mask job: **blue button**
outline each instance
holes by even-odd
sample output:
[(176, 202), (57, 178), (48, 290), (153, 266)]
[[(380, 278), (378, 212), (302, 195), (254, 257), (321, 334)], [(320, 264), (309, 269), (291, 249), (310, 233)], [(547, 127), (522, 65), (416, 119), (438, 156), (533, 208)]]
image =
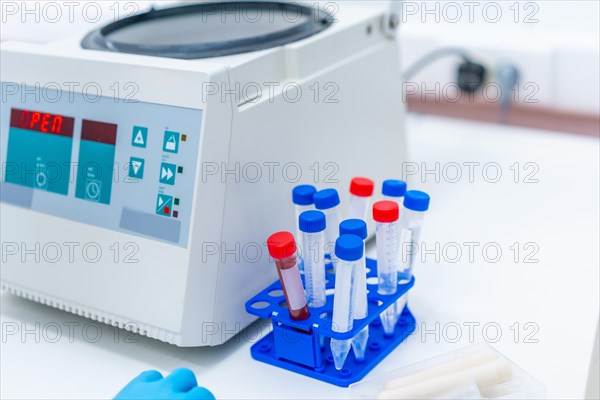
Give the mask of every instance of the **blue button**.
[(144, 172), (145, 160), (140, 158), (132, 157), (130, 158), (129, 171), (129, 177), (137, 179), (143, 179), (144, 175)]
[(177, 166), (173, 164), (163, 163), (161, 164), (160, 173), (160, 183), (170, 185), (174, 185), (175, 183), (175, 178), (177, 167)]
[(164, 135), (163, 146), (163, 151), (171, 153), (178, 153), (180, 138), (180, 134), (176, 132), (166, 131)]
[(145, 148), (147, 147), (148, 128), (136, 126), (134, 126), (132, 136), (132, 146), (136, 147)]
[(171, 216), (173, 207), (173, 198), (174, 197), (165, 195), (159, 194), (157, 200), (156, 210), (156, 214), (169, 217)]

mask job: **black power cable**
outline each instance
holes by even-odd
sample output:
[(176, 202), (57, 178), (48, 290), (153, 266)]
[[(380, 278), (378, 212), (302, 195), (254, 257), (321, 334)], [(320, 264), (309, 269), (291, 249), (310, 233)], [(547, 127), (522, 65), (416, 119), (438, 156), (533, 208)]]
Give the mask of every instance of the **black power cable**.
[(404, 80), (410, 80), (419, 72), (428, 65), (437, 60), (444, 57), (453, 55), (460, 56), (463, 60), (458, 69), (457, 83), (460, 89), (465, 92), (472, 93), (481, 87), (485, 81), (487, 69), (481, 64), (473, 61), (464, 49), (453, 47), (447, 47), (438, 49), (426, 55), (416, 62), (404, 72), (403, 76)]

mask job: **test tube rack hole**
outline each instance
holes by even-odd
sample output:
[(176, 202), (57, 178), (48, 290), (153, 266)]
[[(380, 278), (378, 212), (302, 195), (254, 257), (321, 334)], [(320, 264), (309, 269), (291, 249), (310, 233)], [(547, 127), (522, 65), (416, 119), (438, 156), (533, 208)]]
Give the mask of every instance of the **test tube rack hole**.
[[(355, 320), (352, 331), (341, 333), (332, 331), (332, 322), (333, 296), (328, 294), (326, 306), (318, 308), (309, 308), (311, 315), (308, 319), (297, 321), (290, 319), (280, 282), (276, 281), (246, 303), (247, 312), (260, 318), (272, 320), (273, 330), (251, 347), (251, 355), (256, 360), (342, 387), (347, 387), (359, 381), (411, 334), (415, 329), (417, 323), (407, 305), (401, 315), (392, 336), (385, 336), (379, 318), (380, 314), (410, 290), (414, 284), (414, 277), (410, 282), (398, 285), (398, 291), (393, 295), (381, 295), (377, 293), (377, 284), (368, 283), (368, 317), (362, 320)], [(369, 334), (368, 349), (364, 360), (357, 360), (351, 350), (341, 371), (335, 369), (329, 343), (329, 338), (344, 339), (351, 339), (368, 324)], [(372, 259), (367, 259), (367, 278), (377, 278), (377, 262)], [(330, 265), (326, 264), (327, 289), (333, 289), (335, 284), (335, 276), (330, 269)]]

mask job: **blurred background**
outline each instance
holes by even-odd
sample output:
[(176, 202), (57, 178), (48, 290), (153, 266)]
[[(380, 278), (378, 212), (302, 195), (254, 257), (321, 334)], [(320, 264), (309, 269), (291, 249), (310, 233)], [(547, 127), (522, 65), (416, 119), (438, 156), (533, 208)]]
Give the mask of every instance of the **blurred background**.
[[(473, 2), (395, 1), (401, 13), (400, 39), (402, 62), (406, 73), (405, 94), (409, 110), (440, 115), (595, 136), (599, 136), (600, 126), (600, 27), (599, 23), (600, 1), (477, 1)], [(2, 0), (2, 24), (0, 40), (21, 40), (42, 43), (88, 32), (95, 26), (153, 7), (162, 7), (179, 3), (174, 1), (148, 2), (68, 2), (40, 1), (24, 3), (31, 14), (16, 12), (17, 2)], [(483, 84), (471, 96), (457, 89), (461, 78), (459, 68), (466, 58), (471, 62), (484, 67)], [(462, 80), (474, 72), (466, 67)]]

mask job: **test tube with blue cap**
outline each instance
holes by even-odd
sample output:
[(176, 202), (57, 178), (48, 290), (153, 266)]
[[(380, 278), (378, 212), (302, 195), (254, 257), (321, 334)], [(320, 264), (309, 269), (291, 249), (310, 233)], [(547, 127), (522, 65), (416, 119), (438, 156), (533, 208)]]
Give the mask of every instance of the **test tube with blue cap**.
[(414, 259), (423, 222), (425, 213), (429, 208), (430, 202), (430, 196), (424, 192), (415, 190), (407, 192), (404, 198), (404, 210), (401, 221), (400, 249), (402, 255), (400, 261), (400, 265), (398, 277), (401, 282), (406, 282), (410, 281), (413, 275)]
[(326, 302), (326, 284), (324, 260), (326, 220), (325, 214), (319, 211), (312, 210), (303, 212), (299, 218), (299, 226), (302, 236), (306, 293), (309, 307), (323, 307)]
[[(373, 217), (376, 223), (376, 241), (378, 273), (378, 293), (384, 295), (392, 295), (396, 293), (398, 285), (398, 280), (399, 234), (399, 209), (398, 204), (392, 201), (381, 201), (374, 204), (373, 209)], [(392, 335), (398, 318), (394, 304), (381, 313), (380, 316), (385, 335)]]
[(366, 220), (369, 209), (369, 203), (374, 191), (374, 182), (367, 178), (360, 177), (352, 179), (350, 187), (350, 197), (348, 207), (348, 219), (355, 219)]
[(400, 207), (402, 206), (404, 197), (407, 191), (407, 186), (406, 182), (399, 180), (386, 180), (383, 184), (382, 189), (383, 199), (391, 201), (395, 201)]
[[(364, 254), (364, 244), (362, 239), (353, 235), (343, 235), (336, 240), (335, 249), (335, 254), (337, 258), (336, 274), (335, 279), (335, 290), (332, 320), (332, 330), (335, 332), (344, 333), (352, 330), (354, 318), (354, 282), (357, 266)], [(350, 351), (352, 339), (336, 339), (332, 338), (330, 344), (336, 370), (341, 370)]]
[[(355, 235), (363, 240), (363, 257), (357, 262), (354, 283), (354, 320), (362, 320), (368, 316), (367, 280), (366, 276), (367, 272), (364, 242), (368, 236), (367, 225), (364, 220), (356, 219), (344, 220), (340, 225), (340, 236), (347, 235)], [(368, 325), (362, 330), (356, 334), (352, 340), (352, 347), (357, 360), (363, 360), (365, 357), (369, 334), (369, 327)]]
[(335, 243), (338, 237), (338, 231), (341, 220), (339, 207), (340, 199), (337, 190), (333, 189), (325, 189), (314, 194), (313, 198), (316, 209), (323, 212), (326, 217), (326, 229), (327, 251), (330, 251), (332, 247)]
[[(418, 248), (418, 243), (425, 213), (429, 209), (430, 199), (429, 195), (421, 191), (408, 191), (404, 198), (404, 208), (401, 220), (400, 249), (400, 254), (398, 278), (401, 283), (407, 283), (412, 279), (413, 273), (415, 255)], [(395, 306), (398, 318), (403, 311), (408, 301), (408, 293), (397, 300)]]
[[(302, 234), (299, 227), (299, 218), (300, 214), (314, 208), (314, 203), (313, 196), (317, 191), (315, 187), (310, 185), (301, 185), (294, 188), (292, 192), (292, 199), (295, 206), (296, 236), (296, 242), (299, 248), (303, 251), (302, 238)], [(304, 272), (304, 264), (302, 255), (298, 255), (298, 266), (301, 274)]]

